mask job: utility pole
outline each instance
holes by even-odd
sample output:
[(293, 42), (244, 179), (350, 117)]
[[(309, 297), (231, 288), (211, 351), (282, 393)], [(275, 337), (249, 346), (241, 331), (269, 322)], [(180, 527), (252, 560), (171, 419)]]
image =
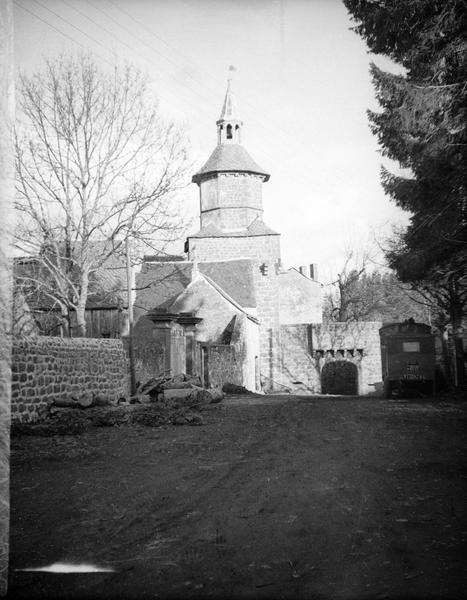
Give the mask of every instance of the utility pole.
[(14, 188), (14, 145), (13, 141), (14, 109), (13, 37), (13, 8), (11, 0), (0, 0), (0, 7), (0, 217), (0, 596), (6, 595), (8, 582), (10, 493), (9, 495), (9, 474), (11, 398), (12, 316), (13, 270), (12, 255), (13, 208)]
[(127, 286), (128, 322), (129, 326), (128, 337), (128, 344), (130, 368), (130, 391), (131, 395), (134, 395), (136, 391), (135, 368), (133, 336), (133, 299), (132, 290), (133, 282), (131, 260), (129, 239), (127, 237), (126, 242), (126, 264)]

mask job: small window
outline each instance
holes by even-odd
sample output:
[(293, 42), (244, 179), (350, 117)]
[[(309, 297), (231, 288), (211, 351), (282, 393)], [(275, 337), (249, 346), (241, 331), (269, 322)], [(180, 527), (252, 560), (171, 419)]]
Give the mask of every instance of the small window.
[(403, 342), (402, 345), (402, 351), (405, 352), (420, 352), (420, 342), (416, 342), (413, 341), (409, 342)]
[(226, 129), (227, 133), (227, 139), (232, 139), (232, 125), (228, 124)]

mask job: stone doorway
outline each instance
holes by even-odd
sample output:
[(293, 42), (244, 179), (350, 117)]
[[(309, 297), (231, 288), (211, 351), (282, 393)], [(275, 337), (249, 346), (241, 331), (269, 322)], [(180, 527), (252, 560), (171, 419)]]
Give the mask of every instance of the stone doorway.
[(358, 395), (358, 371), (357, 367), (354, 363), (344, 360), (335, 360), (326, 363), (323, 368), (321, 374), (321, 388), (323, 394), (344, 395)]

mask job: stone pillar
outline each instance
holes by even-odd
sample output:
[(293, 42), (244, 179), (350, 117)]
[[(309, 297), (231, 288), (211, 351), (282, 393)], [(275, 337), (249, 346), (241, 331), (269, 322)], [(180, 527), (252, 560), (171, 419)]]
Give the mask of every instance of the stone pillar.
[(163, 364), (164, 373), (168, 375), (172, 374), (171, 369), (171, 321), (167, 322), (158, 322), (154, 323), (152, 331), (152, 338), (160, 342), (165, 349), (164, 356), (164, 366)]
[(196, 325), (203, 320), (202, 318), (196, 317), (191, 314), (181, 314), (177, 320), (184, 328), (185, 334), (186, 369), (185, 370), (186, 374), (191, 375), (199, 374), (198, 370), (196, 352)]
[(186, 358), (185, 337), (183, 327), (177, 322), (171, 322), (170, 339), (170, 374), (174, 375), (186, 372)]
[(195, 330), (196, 326), (202, 319), (194, 316), (190, 313), (170, 313), (157, 310), (147, 312), (147, 316), (153, 323), (153, 337), (164, 344), (165, 350), (165, 369), (167, 374), (174, 375), (181, 372), (189, 373), (188, 369), (189, 365), (191, 369), (191, 374), (196, 363), (196, 357)]

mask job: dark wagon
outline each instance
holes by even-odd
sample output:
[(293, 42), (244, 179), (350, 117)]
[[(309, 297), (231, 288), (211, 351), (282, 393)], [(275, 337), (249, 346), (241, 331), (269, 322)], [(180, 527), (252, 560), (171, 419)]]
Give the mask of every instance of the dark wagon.
[(435, 378), (435, 341), (429, 325), (416, 323), (411, 319), (402, 323), (396, 323), (383, 326), (380, 331), (383, 381), (384, 389), (384, 395), (387, 399), (392, 396), (393, 390), (399, 395), (418, 393), (423, 394), (433, 394)]

